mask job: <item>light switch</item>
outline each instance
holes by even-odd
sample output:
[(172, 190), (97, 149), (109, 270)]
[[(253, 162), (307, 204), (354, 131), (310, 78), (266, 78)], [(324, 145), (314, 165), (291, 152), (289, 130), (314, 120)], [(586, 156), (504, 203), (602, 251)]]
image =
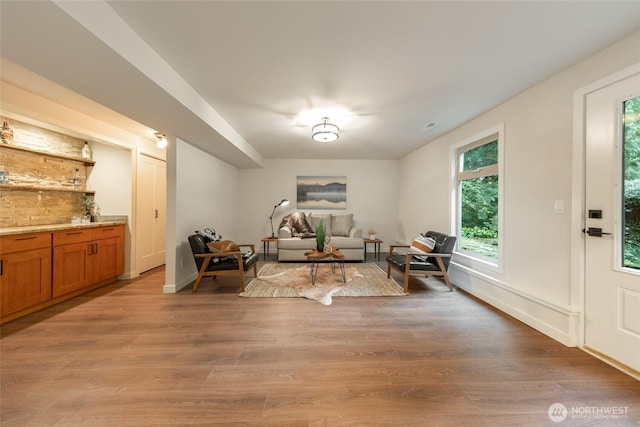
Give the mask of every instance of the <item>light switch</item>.
[(562, 200), (556, 200), (554, 203), (554, 213), (558, 213), (559, 214), (564, 213), (564, 201)]

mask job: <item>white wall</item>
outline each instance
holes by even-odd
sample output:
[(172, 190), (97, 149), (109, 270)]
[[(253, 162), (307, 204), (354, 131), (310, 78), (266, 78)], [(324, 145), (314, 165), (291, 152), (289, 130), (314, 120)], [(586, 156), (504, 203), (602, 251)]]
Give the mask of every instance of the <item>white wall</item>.
[(132, 175), (131, 154), (130, 150), (98, 143), (89, 143), (96, 163), (91, 170), (87, 182), (87, 189), (97, 191), (94, 200), (100, 207), (102, 215), (127, 215), (130, 221), (132, 213)]
[[(197, 271), (187, 237), (196, 230), (208, 227), (214, 228), (222, 234), (223, 238), (236, 241), (241, 241), (238, 231), (242, 223), (238, 220), (239, 212), (239, 202), (242, 192), (239, 183), (239, 170), (225, 162), (179, 139), (176, 141), (175, 158), (176, 177), (175, 186), (175, 202), (171, 200), (174, 196), (168, 190), (168, 203), (175, 203), (175, 223), (171, 223), (171, 219), (168, 214), (169, 227), (175, 226), (175, 257), (170, 255), (170, 239), (167, 240), (167, 265), (175, 258), (175, 277), (169, 277), (169, 269), (167, 269), (167, 281), (164, 292), (176, 292), (197, 278)], [(168, 158), (170, 164), (173, 159)]]
[[(240, 208), (237, 214), (238, 236), (243, 243), (259, 243), (260, 239), (271, 234), (269, 218), (274, 206), (284, 198), (290, 200), (290, 205), (276, 209), (273, 220), (276, 235), (279, 223), (284, 216), (297, 210), (296, 205), (296, 176), (347, 176), (347, 209), (339, 211), (322, 211), (329, 213), (353, 213), (355, 225), (363, 229), (364, 234), (371, 225), (377, 229), (379, 238), (385, 241), (383, 246), (387, 246), (394, 237), (397, 224), (397, 195), (400, 183), (400, 162), (393, 160), (357, 160), (265, 159), (263, 163), (264, 169), (240, 169)], [(262, 247), (258, 245), (255, 250), (262, 251)], [(373, 250), (371, 244), (368, 249)]]
[[(640, 61), (640, 31), (590, 58), (543, 82), (402, 159), (401, 180), (412, 184), (403, 187), (400, 195), (398, 216), (401, 220), (396, 238), (407, 241), (425, 228), (425, 219), (416, 216), (414, 212), (429, 212), (428, 227), (451, 231), (450, 200), (450, 151), (452, 146), (501, 123), (505, 123), (504, 230), (504, 272), (498, 272), (472, 265), (460, 257), (454, 257), (450, 274), (454, 283), (534, 327), (568, 345), (577, 345), (577, 324), (581, 308), (572, 304), (571, 285), (571, 209), (581, 210), (583, 206), (572, 206), (572, 137), (573, 93), (582, 86)], [(553, 210), (555, 200), (565, 201), (565, 214), (556, 214)]]
[(133, 227), (132, 223), (133, 213), (133, 176), (131, 159), (132, 155), (131, 150), (117, 146), (91, 142), (89, 144), (96, 164), (91, 168), (87, 181), (87, 189), (95, 191), (94, 201), (99, 205), (102, 215), (127, 216), (127, 223), (125, 227), (125, 270), (122, 277), (127, 279), (138, 275), (131, 270), (135, 268), (131, 258), (132, 254), (132, 243)]

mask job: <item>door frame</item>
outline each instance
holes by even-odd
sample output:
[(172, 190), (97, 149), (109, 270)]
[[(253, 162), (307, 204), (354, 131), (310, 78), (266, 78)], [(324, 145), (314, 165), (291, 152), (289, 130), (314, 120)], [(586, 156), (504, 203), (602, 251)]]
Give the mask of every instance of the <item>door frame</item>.
[[(571, 232), (571, 268), (570, 301), (571, 307), (580, 313), (576, 334), (578, 347), (585, 349), (585, 308), (586, 286), (585, 263), (586, 254), (585, 235), (582, 231), (585, 227), (586, 179), (586, 100), (588, 95), (605, 87), (614, 84), (640, 72), (640, 62), (574, 91), (573, 108), (572, 176)], [(589, 352), (594, 356), (608, 363), (613, 364), (606, 356)], [(620, 368), (617, 364), (613, 366)]]
[[(135, 225), (135, 239), (131, 239), (135, 241), (135, 246), (133, 249), (132, 259), (134, 260), (135, 264), (136, 277), (140, 275), (140, 251), (141, 245), (139, 241), (142, 237), (140, 233), (139, 221), (143, 220), (143, 215), (139, 210), (141, 205), (140, 201), (139, 186), (138, 188), (140, 176), (139, 164), (143, 156), (144, 156), (168, 163), (169, 162), (165, 159), (146, 151), (138, 149), (135, 150), (135, 161), (134, 170), (132, 174), (133, 180), (133, 191), (134, 197), (132, 209), (134, 217), (132, 221)], [(167, 245), (165, 240), (165, 242), (165, 248)]]

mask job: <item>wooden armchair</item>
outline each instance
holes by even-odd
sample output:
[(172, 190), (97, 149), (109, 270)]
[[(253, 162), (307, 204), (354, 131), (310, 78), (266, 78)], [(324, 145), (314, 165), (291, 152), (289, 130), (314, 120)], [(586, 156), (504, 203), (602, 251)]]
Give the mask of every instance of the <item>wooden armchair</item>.
[(393, 250), (397, 248), (410, 248), (410, 245), (390, 245), (389, 252), (386, 258), (387, 264), (387, 277), (390, 278), (392, 268), (401, 273), (404, 277), (404, 281), (403, 285), (405, 292), (408, 292), (408, 281), (410, 275), (437, 276), (441, 277), (448, 286), (450, 291), (453, 291), (453, 287), (450, 281), (447, 273), (450, 260), (456, 241), (456, 237), (433, 231), (428, 231), (424, 236), (432, 238), (437, 242), (432, 252), (428, 254), (425, 260), (422, 259), (423, 255), (411, 252), (410, 250), (405, 253), (398, 253)]
[(196, 292), (199, 285), (203, 277), (233, 274), (239, 274), (241, 285), (241, 292), (245, 290), (245, 273), (249, 268), (253, 267), (254, 277), (257, 277), (257, 262), (259, 257), (253, 244), (238, 244), (239, 247), (249, 247), (251, 250), (251, 254), (243, 257), (242, 251), (211, 253), (202, 235), (194, 234), (188, 237), (196, 265), (198, 269), (199, 273), (192, 287), (192, 292)]

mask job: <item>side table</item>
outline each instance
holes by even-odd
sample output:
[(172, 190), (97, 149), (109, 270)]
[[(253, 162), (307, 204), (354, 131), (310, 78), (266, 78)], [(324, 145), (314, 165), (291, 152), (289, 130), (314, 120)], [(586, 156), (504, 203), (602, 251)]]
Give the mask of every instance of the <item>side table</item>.
[(310, 262), (311, 260), (310, 274), (312, 282), (312, 285), (315, 285), (319, 264), (321, 260), (330, 257), (332, 272), (335, 272), (335, 263), (337, 263), (341, 271), (343, 282), (346, 283), (346, 277), (344, 265), (344, 256), (339, 249), (334, 249), (330, 252), (322, 252), (315, 250), (305, 252), (305, 255)]
[(367, 246), (367, 244), (373, 244), (374, 246), (374, 256), (378, 257), (377, 258), (377, 261), (380, 261), (380, 246), (383, 241), (379, 239), (374, 239), (364, 238), (364, 257), (366, 262)]
[(264, 260), (267, 260), (268, 258), (270, 248), (270, 244), (273, 242), (277, 243), (279, 239), (278, 237), (272, 237), (268, 236), (263, 238), (262, 237), (261, 241), (263, 244), (263, 254)]

